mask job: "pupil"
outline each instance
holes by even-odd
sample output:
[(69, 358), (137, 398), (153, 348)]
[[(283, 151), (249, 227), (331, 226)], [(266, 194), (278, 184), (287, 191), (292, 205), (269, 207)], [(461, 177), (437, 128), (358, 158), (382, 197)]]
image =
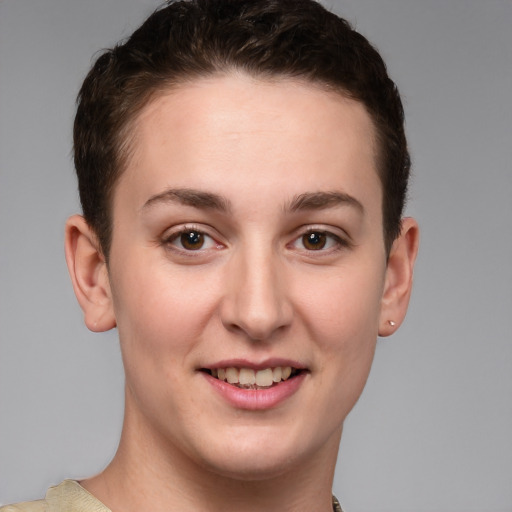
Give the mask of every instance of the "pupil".
[(312, 232), (314, 233), (309, 233), (303, 236), (303, 240), (304, 246), (308, 249), (315, 250), (319, 250), (323, 248), (326, 244), (326, 235), (322, 233)]
[(204, 238), (203, 234), (195, 231), (192, 231), (181, 234), (181, 242), (184, 248), (192, 250), (196, 250), (201, 248), (204, 243)]

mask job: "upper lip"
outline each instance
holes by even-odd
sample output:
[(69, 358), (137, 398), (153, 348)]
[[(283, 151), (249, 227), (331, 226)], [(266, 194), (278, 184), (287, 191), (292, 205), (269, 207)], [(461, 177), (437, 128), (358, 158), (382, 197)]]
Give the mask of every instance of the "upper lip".
[(300, 370), (304, 370), (308, 368), (299, 362), (294, 360), (282, 358), (270, 358), (257, 362), (241, 358), (237, 358), (235, 359), (227, 359), (203, 366), (200, 368), (209, 370), (213, 369), (234, 367), (237, 368), (247, 368), (252, 369), (255, 371), (271, 368), (282, 367), (291, 367)]

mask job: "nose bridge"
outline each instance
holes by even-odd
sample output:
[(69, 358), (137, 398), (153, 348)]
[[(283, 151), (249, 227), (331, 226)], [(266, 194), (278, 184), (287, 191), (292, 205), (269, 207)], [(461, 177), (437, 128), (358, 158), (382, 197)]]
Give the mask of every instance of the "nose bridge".
[(224, 298), (223, 311), (223, 323), (229, 330), (243, 331), (247, 337), (253, 340), (264, 340), (268, 339), (278, 330), (286, 326), (290, 323), (292, 315), (291, 306), (287, 296), (285, 277), (283, 273), (282, 262), (270, 243), (255, 239), (250, 243), (243, 244), (231, 262), (228, 290)]

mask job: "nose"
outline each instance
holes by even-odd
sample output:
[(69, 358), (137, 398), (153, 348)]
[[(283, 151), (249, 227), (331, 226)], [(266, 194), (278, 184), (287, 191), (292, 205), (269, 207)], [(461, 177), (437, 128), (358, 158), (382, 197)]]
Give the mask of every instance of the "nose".
[(282, 331), (292, 323), (293, 309), (287, 294), (286, 279), (279, 259), (269, 250), (254, 252), (250, 255), (242, 253), (235, 257), (229, 266), (226, 282), (226, 291), (221, 306), (221, 316), (223, 325), (230, 331), (241, 333), (251, 340), (265, 341), (273, 338), (277, 332)]

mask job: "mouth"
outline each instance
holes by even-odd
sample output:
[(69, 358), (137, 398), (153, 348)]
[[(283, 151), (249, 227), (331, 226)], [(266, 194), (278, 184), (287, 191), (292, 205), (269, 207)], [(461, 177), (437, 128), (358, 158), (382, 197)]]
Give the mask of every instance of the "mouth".
[(305, 371), (305, 370), (288, 366), (278, 366), (257, 370), (251, 368), (241, 367), (214, 368), (210, 369), (204, 368), (200, 371), (202, 371), (221, 381), (226, 382), (237, 388), (254, 390), (261, 389), (268, 389), (277, 386), (282, 382), (296, 377)]

